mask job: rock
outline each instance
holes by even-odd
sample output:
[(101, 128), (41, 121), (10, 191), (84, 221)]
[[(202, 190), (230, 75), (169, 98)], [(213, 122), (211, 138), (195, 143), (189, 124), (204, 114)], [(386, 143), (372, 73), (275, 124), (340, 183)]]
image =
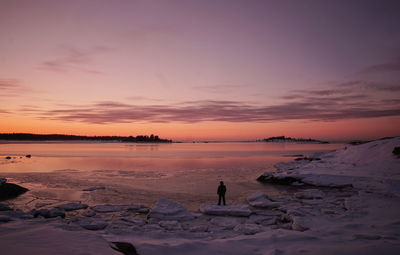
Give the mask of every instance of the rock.
[(271, 173), (267, 172), (269, 173), (265, 173), (257, 178), (257, 181), (264, 183), (269, 183), (286, 185), (291, 184), (295, 182), (300, 183), (302, 183), (303, 182), (299, 179), (294, 177), (288, 176), (278, 176), (273, 173)]
[(243, 222), (241, 218), (233, 217), (215, 217), (210, 220), (211, 225), (212, 224), (221, 227), (225, 229), (232, 229)]
[(252, 212), (251, 211), (247, 205), (229, 205), (225, 206), (211, 205), (203, 205), (200, 209), (201, 212), (208, 215), (229, 216), (241, 216), (245, 217), (249, 216)]
[(2, 184), (7, 182), (7, 179), (5, 178), (0, 178), (0, 185), (2, 185)]
[(94, 211), (87, 211), (81, 214), (84, 216), (87, 217), (92, 217), (96, 215), (96, 212)]
[(400, 157), (400, 147), (395, 147), (392, 152), (393, 154), (399, 157)]
[(179, 222), (177, 221), (160, 221), (158, 224), (163, 228), (170, 231), (177, 230), (182, 230), (182, 228)]
[(12, 220), (11, 217), (4, 215), (0, 215), (0, 223), (3, 223), (8, 222)]
[(310, 229), (310, 224), (308, 219), (304, 217), (293, 217), (292, 219), (292, 223), (291, 227), (293, 230), (300, 231), (304, 231)]
[(320, 190), (316, 189), (308, 189), (306, 190), (305, 190), (298, 192), (295, 193), (294, 196), (299, 199), (321, 199), (325, 197), (324, 193)]
[(13, 158), (10, 156), (7, 156), (4, 158), (8, 160), (11, 159)]
[(7, 205), (8, 204), (0, 203), (0, 211), (9, 211), (13, 209)]
[(252, 206), (254, 207), (265, 208), (275, 208), (279, 207), (280, 203), (270, 201), (266, 193), (260, 192), (258, 192), (248, 197), (247, 198), (248, 203)]
[(29, 190), (25, 188), (16, 184), (8, 183), (5, 182), (0, 185), (0, 201), (9, 199), (17, 197), (22, 194), (28, 191)]
[(31, 158), (33, 156), (29, 154), (24, 157), (28, 158)]
[(42, 209), (38, 210), (34, 209), (31, 211), (32, 215), (36, 218), (36, 217), (41, 216), (45, 218), (51, 218), (60, 217), (65, 218), (65, 214), (64, 210), (58, 209), (59, 208), (54, 208), (52, 209)]
[(137, 211), (138, 213), (145, 214), (149, 213), (150, 209), (146, 207), (141, 207), (143, 208), (139, 208)]
[(125, 255), (138, 255), (136, 248), (130, 243), (124, 242), (111, 242), (110, 247), (115, 250), (120, 252)]
[(101, 219), (97, 219), (83, 218), (78, 221), (78, 225), (88, 230), (101, 230), (107, 227), (108, 223)]
[(253, 235), (257, 233), (262, 232), (262, 227), (258, 226), (260, 225), (252, 224), (239, 224), (241, 225), (237, 225), (234, 229), (234, 231), (239, 232), (242, 234), (249, 235)]
[(88, 205), (87, 204), (75, 203), (66, 203), (68, 204), (63, 204), (56, 207), (57, 208), (67, 211), (72, 211), (77, 210), (84, 209), (88, 208)]
[(103, 186), (93, 186), (95, 187), (91, 187), (83, 189), (81, 190), (83, 191), (87, 191), (102, 190), (106, 188)]
[(160, 198), (153, 209), (151, 209), (148, 215), (149, 218), (154, 218), (160, 220), (172, 220), (183, 221), (190, 220), (194, 219), (194, 217), (185, 207), (178, 203), (174, 201), (163, 198)]

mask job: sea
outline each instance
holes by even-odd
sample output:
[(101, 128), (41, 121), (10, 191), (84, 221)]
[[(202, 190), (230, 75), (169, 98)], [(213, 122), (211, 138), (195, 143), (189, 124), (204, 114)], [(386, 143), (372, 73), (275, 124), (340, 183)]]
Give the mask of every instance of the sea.
[[(0, 177), (5, 177), (9, 181), (26, 187), (31, 190), (13, 201), (17, 205), (22, 209), (40, 207), (41, 205), (68, 202), (84, 202), (90, 205), (101, 204), (139, 204), (151, 206), (160, 198), (172, 199), (195, 211), (203, 204), (213, 204), (217, 202), (217, 188), (220, 181), (224, 181), (227, 187), (227, 204), (243, 204), (247, 196), (259, 191), (274, 195), (284, 194), (292, 191), (286, 187), (261, 183), (256, 180), (261, 174), (275, 170), (274, 165), (279, 162), (290, 161), (297, 157), (310, 156), (317, 152), (331, 151), (340, 148), (343, 144), (338, 143), (318, 144), (251, 142), (216, 142), (156, 143), (90, 142), (58, 142), (0, 142)], [(83, 191), (84, 188), (98, 188), (91, 191)]]

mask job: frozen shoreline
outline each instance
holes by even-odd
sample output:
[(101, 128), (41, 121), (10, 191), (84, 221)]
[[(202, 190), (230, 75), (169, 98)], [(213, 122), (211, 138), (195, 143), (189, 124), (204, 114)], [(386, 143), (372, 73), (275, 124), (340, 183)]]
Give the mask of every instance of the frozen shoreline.
[[(20, 254), (26, 251), (36, 251), (42, 254), (52, 254), (56, 250), (58, 254), (69, 254), (84, 251), (90, 254), (120, 254), (109, 248), (107, 242), (112, 241), (125, 241), (133, 244), (140, 254), (323, 254), (396, 254), (400, 249), (400, 189), (400, 159), (391, 153), (394, 147), (400, 146), (400, 137), (390, 139), (376, 141), (360, 145), (349, 145), (337, 151), (318, 155), (322, 160), (312, 161), (296, 161), (277, 165), (278, 169), (273, 175), (278, 178), (292, 177), (298, 179), (300, 184), (313, 185), (317, 187), (299, 187), (299, 191), (292, 196), (266, 196), (262, 194), (249, 194), (248, 203), (240, 208), (230, 207), (220, 216), (207, 214), (216, 214), (212, 207), (202, 213), (187, 211), (171, 201), (160, 202), (156, 207), (151, 209), (148, 220), (145, 207), (121, 207), (111, 206), (95, 207), (68, 211), (65, 218), (33, 218), (32, 214), (9, 211), (0, 212), (1, 221), (10, 221), (0, 225), (0, 246), (14, 254)], [(233, 216), (232, 211), (243, 213), (242, 217)], [(83, 214), (94, 210), (96, 215), (88, 216)], [(248, 217), (243, 212), (247, 210), (251, 213)], [(39, 242), (46, 242), (45, 246)], [(90, 228), (99, 230), (86, 230)], [(47, 242), (49, 236), (53, 237)]]

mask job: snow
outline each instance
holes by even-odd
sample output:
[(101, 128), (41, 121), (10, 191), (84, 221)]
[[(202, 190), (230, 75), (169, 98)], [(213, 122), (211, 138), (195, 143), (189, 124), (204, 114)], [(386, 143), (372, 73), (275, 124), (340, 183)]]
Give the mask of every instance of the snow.
[(400, 160), (392, 152), (394, 148), (399, 146), (400, 142), (400, 136), (395, 138), (378, 140), (359, 145), (346, 145), (342, 148), (333, 152), (315, 155), (322, 159), (318, 161), (299, 161), (277, 164), (278, 171), (274, 173), (265, 173), (264, 176), (271, 176), (280, 179), (291, 177), (296, 179), (305, 184), (317, 186), (332, 187), (342, 187), (351, 186), (358, 189), (373, 191), (373, 192), (388, 193), (398, 195), (400, 194)]
[(9, 255), (30, 254), (57, 254), (62, 255), (79, 254), (120, 255), (121, 253), (117, 252), (110, 248), (108, 243), (105, 239), (98, 235), (82, 231), (69, 231), (58, 228), (51, 223), (36, 220), (34, 221), (25, 221), (13, 222), (1, 225), (0, 230), (0, 236), (1, 250)]
[(228, 205), (224, 206), (214, 205), (203, 205), (200, 209), (201, 212), (205, 214), (212, 215), (233, 216), (239, 216), (239, 217), (243, 216), (245, 217), (250, 215), (251, 211), (247, 205)]
[(248, 203), (252, 206), (254, 207), (267, 208), (275, 208), (279, 207), (280, 203), (278, 202), (272, 202), (268, 197), (266, 193), (260, 192), (258, 192), (248, 197), (247, 198)]
[(324, 194), (321, 190), (315, 189), (306, 189), (308, 190), (299, 191), (301, 192), (296, 192), (294, 195), (294, 197), (301, 199), (320, 199), (324, 198)]
[(155, 207), (149, 212), (148, 217), (160, 220), (172, 220), (183, 221), (190, 220), (194, 219), (194, 215), (187, 210), (184, 206), (174, 201), (168, 199), (162, 198), (157, 202)]
[[(109, 247), (110, 242), (126, 242), (134, 245), (139, 254), (149, 255), (156, 254), (213, 254), (232, 255), (253, 254), (258, 255), (281, 254), (397, 254), (400, 249), (400, 163), (400, 159), (392, 154), (393, 148), (400, 145), (400, 137), (356, 145), (348, 145), (336, 151), (317, 155), (322, 160), (314, 161), (303, 160), (277, 165), (278, 170), (271, 174), (277, 178), (295, 178), (302, 186), (291, 187), (297, 191), (281, 196), (274, 196), (263, 193), (249, 194), (247, 198), (248, 205), (204, 205), (199, 208), (201, 213), (189, 212), (183, 205), (169, 199), (161, 198), (150, 211), (147, 217), (139, 212), (149, 208), (133, 205), (96, 205), (85, 211), (65, 211), (65, 219), (59, 217), (48, 219), (40, 218), (28, 219), (34, 217), (28, 212), (9, 210), (0, 212), (0, 246), (9, 254), (120, 254)], [(92, 214), (89, 219), (83, 215)]]
[(92, 210), (96, 212), (104, 213), (109, 212), (116, 212), (129, 210), (130, 211), (147, 212), (148, 209), (140, 205), (117, 205), (106, 204), (102, 205), (98, 205), (91, 207)]

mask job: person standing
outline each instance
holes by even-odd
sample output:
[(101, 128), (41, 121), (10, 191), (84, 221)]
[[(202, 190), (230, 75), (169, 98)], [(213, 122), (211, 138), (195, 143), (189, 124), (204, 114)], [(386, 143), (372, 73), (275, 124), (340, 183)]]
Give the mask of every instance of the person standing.
[(219, 205), (221, 205), (221, 201), (222, 199), (223, 205), (226, 205), (225, 195), (226, 191), (227, 190), (225, 185), (224, 185), (223, 181), (220, 181), (220, 185), (218, 187), (217, 194), (219, 195), (218, 204)]

